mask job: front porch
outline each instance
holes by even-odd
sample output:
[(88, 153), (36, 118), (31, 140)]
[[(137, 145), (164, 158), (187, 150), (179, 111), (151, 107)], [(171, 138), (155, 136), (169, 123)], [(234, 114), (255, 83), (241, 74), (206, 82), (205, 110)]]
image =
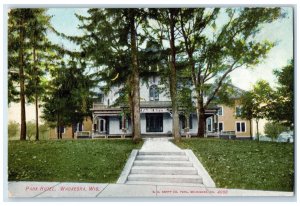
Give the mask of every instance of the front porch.
[[(94, 104), (92, 109), (93, 111), (93, 125), (91, 135), (92, 138), (105, 138), (120, 137), (122, 138), (131, 137), (132, 133), (132, 127), (130, 117), (131, 116), (125, 115), (126, 107), (109, 107), (102, 104)], [(171, 102), (141, 102), (140, 114), (141, 124), (141, 137), (172, 137), (172, 117)], [(205, 132), (205, 137), (212, 137), (233, 139), (236, 137), (234, 131), (223, 131), (219, 124), (217, 112), (219, 108), (215, 107), (214, 108), (206, 109), (205, 112), (206, 123)], [(180, 118), (180, 130), (181, 136), (189, 138), (197, 135), (198, 125), (196, 114), (191, 114), (189, 118), (186, 119), (183, 115), (183, 111), (180, 110), (180, 116), (185, 118)]]

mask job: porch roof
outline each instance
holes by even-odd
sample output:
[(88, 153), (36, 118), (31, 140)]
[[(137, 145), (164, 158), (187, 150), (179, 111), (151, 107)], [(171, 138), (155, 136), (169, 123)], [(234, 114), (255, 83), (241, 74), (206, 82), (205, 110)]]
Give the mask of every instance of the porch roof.
[[(96, 114), (106, 116), (115, 116), (120, 115), (122, 111), (124, 108), (128, 108), (128, 106), (123, 105), (120, 107), (108, 107), (103, 105), (100, 107), (96, 107), (92, 109), (93, 113)], [(140, 103), (140, 107), (141, 109), (148, 108), (159, 108), (168, 109), (168, 111), (171, 111), (172, 109), (172, 102), (170, 101), (141, 101)], [(205, 114), (206, 116), (210, 116), (214, 115), (218, 111), (218, 107), (217, 106), (213, 106), (205, 110)], [(179, 111), (182, 111), (183, 109), (179, 107)]]

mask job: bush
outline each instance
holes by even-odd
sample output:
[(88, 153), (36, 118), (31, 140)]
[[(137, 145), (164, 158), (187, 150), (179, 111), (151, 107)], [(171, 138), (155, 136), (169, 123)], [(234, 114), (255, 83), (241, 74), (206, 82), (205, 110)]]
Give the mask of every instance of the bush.
[(279, 123), (273, 122), (269, 122), (265, 124), (264, 129), (265, 134), (269, 137), (273, 139), (272, 140), (273, 142), (275, 138), (276, 140), (281, 133), (288, 130), (288, 128)]
[(35, 122), (31, 121), (27, 122), (26, 123), (26, 134), (29, 140), (31, 140), (32, 137), (35, 136), (36, 130)]
[(20, 127), (19, 123), (18, 123), (14, 121), (10, 121), (8, 125), (8, 137), (9, 139), (13, 139), (17, 138), (18, 134), (19, 136), (19, 131)]
[(46, 123), (42, 124), (39, 125), (39, 130), (40, 140), (44, 140), (49, 139), (49, 134), (50, 126)]

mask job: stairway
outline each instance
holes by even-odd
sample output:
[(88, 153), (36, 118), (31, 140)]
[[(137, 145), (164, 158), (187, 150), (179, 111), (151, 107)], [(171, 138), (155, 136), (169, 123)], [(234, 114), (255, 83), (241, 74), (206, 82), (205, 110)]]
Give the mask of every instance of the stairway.
[(181, 150), (182, 151), (169, 151), (165, 152), (151, 151), (139, 151), (134, 161), (129, 174), (125, 183), (126, 184), (142, 184), (165, 185), (170, 185), (203, 186), (203, 178), (199, 175), (197, 170), (189, 159), (185, 152)]

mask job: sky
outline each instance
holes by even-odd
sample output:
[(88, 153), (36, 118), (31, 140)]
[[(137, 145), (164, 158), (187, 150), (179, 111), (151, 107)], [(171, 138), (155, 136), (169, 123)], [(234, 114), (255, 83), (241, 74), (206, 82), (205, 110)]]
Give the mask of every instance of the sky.
[[(286, 65), (293, 56), (293, 27), (292, 8), (283, 8), (287, 14), (286, 18), (278, 20), (272, 23), (264, 25), (261, 31), (256, 37), (260, 40), (269, 40), (277, 43), (277, 45), (270, 51), (265, 60), (264, 60), (258, 65), (253, 68), (241, 68), (231, 73), (232, 84), (240, 88), (246, 90), (250, 90), (255, 82), (262, 79), (267, 80), (273, 87), (276, 86), (276, 79), (273, 73), (273, 69), (279, 69)], [(74, 14), (87, 15), (87, 9), (83, 8), (50, 8), (47, 13), (52, 16), (51, 22), (55, 29), (68, 35), (80, 35), (83, 33), (78, 28), (79, 21)], [(58, 43), (69, 49), (79, 49), (76, 45), (61, 38), (56, 36), (55, 34), (49, 34), (49, 39), (56, 43)]]

